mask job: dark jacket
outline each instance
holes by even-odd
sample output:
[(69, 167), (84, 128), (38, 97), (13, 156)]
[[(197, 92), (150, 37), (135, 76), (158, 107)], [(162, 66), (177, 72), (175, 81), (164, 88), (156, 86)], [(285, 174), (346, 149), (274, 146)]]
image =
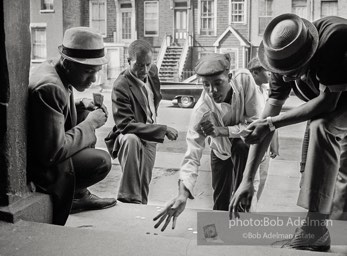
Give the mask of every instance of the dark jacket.
[(70, 211), (74, 190), (75, 183), (74, 170), (71, 156), (85, 148), (95, 145), (96, 139), (93, 127), (87, 122), (82, 122), (77, 125), (77, 116), (71, 88), (68, 84), (63, 82), (61, 77), (56, 70), (52, 61), (47, 61), (40, 65), (30, 77), (29, 84), (29, 109), (28, 156), (28, 171), (30, 180), (32, 180), (39, 190), (52, 195), (53, 203), (53, 224), (64, 225)]
[[(305, 101), (308, 101), (318, 96), (320, 92), (320, 84), (324, 85), (332, 91), (340, 91), (339, 87), (344, 87), (347, 82), (347, 19), (341, 18), (342, 17), (329, 16), (312, 22), (317, 29), (319, 36), (319, 43), (318, 48), (313, 57), (309, 63), (309, 69), (308, 76), (312, 82), (312, 85), (306, 83), (300, 80), (296, 82), (284, 82), (281, 75), (277, 74), (273, 74), (270, 83), (270, 93), (269, 98), (280, 100), (285, 100), (292, 89), (299, 98)], [(346, 99), (346, 93), (345, 91), (339, 101), (340, 102)]]
[[(112, 93), (112, 109), (115, 125), (105, 140), (108, 149), (112, 157), (116, 159), (119, 148), (119, 146), (116, 139), (120, 133), (125, 134), (129, 134), (129, 133), (137, 135), (140, 139), (155, 142), (163, 142), (167, 128), (167, 125), (153, 124), (146, 123), (147, 119), (146, 110), (146, 100), (144, 95), (136, 81), (129, 70), (124, 70), (119, 76), (114, 83)], [(158, 68), (153, 64), (150, 70), (148, 78), (154, 95), (154, 102), (156, 113), (161, 99), (160, 88), (160, 82), (158, 76)]]

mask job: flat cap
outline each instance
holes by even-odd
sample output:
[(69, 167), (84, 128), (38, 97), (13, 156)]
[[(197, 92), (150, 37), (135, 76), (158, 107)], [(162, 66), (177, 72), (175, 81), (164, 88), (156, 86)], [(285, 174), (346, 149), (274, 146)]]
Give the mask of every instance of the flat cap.
[(195, 71), (197, 75), (202, 76), (209, 76), (218, 74), (224, 72), (225, 70), (229, 70), (230, 66), (230, 55), (228, 54), (224, 54), (212, 53), (214, 54), (209, 54), (200, 58), (195, 68)]

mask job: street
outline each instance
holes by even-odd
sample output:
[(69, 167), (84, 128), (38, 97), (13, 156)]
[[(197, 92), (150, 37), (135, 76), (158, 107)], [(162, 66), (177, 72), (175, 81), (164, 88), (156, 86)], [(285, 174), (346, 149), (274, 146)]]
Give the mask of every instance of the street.
[[(269, 175), (267, 185), (258, 204), (259, 211), (302, 211), (302, 209), (296, 206), (296, 199), (299, 188), (299, 182), (300, 178), (299, 169), (299, 164), (301, 153), (301, 144), (305, 126), (305, 122), (280, 129), (280, 155), (270, 162)], [(178, 171), (186, 149), (185, 137), (192, 109), (183, 109), (172, 105), (170, 101), (165, 100), (161, 101), (158, 113), (158, 123), (171, 126), (178, 130), (179, 134), (177, 141), (170, 141), (166, 139), (163, 144), (158, 144), (157, 149), (157, 158), (150, 187), (149, 204), (158, 205), (162, 205), (177, 194), (177, 185)], [(210, 150), (207, 146), (203, 152), (198, 181), (195, 190), (196, 199), (188, 201), (188, 207), (199, 209), (212, 209), (213, 204), (212, 199), (211, 174), (209, 166), (209, 158)], [(121, 176), (121, 170), (116, 158), (113, 162), (113, 167), (106, 179), (91, 187), (92, 191), (101, 196), (117, 196), (118, 183)], [(96, 146), (98, 148), (106, 149), (104, 139), (112, 128), (114, 123), (112, 116), (111, 99), (111, 89), (107, 88), (101, 92), (104, 96), (104, 102), (109, 112), (109, 117), (105, 125), (96, 131), (98, 140)], [(92, 98), (92, 93), (101, 91), (96, 86), (83, 92), (74, 92), (75, 98)], [(284, 109), (287, 109), (302, 103), (302, 102), (295, 97), (290, 97), (287, 101)]]

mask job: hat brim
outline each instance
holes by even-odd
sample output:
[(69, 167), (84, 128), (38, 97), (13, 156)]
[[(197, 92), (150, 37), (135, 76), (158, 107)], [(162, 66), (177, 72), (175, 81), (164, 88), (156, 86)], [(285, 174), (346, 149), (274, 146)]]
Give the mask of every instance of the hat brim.
[(59, 46), (58, 49), (59, 53), (65, 58), (71, 61), (86, 65), (90, 65), (94, 66), (103, 65), (108, 63), (108, 59), (106, 57), (96, 58), (76, 58), (65, 55), (67, 54), (62, 53), (62, 46)]
[(273, 72), (273, 73), (284, 74), (293, 72), (299, 69), (304, 66), (311, 60), (315, 53), (318, 47), (319, 41), (319, 36), (318, 31), (314, 25), (310, 22), (307, 20), (303, 18), (301, 18), (308, 29), (312, 37), (312, 44), (307, 55), (305, 60), (296, 66), (289, 69), (278, 68), (273, 66), (269, 63), (268, 59), (265, 54), (263, 40), (261, 43), (258, 50), (258, 57), (262, 66), (267, 70)]

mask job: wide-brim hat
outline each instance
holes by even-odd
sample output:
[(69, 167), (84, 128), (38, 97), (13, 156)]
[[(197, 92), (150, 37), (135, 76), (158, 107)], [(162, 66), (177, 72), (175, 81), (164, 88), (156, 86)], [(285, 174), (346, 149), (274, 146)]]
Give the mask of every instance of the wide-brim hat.
[(75, 27), (65, 30), (64, 36), (62, 45), (58, 47), (59, 53), (65, 58), (71, 61), (87, 65), (102, 65), (107, 63), (108, 61), (105, 56), (103, 39), (101, 35), (95, 32), (91, 28), (85, 27)]
[(307, 64), (314, 55), (318, 47), (319, 37), (316, 27), (309, 21), (294, 14), (283, 14), (274, 18), (268, 25), (265, 30), (263, 38), (258, 51), (258, 55), (261, 65), (267, 70), (275, 73), (284, 74), (294, 72)]

